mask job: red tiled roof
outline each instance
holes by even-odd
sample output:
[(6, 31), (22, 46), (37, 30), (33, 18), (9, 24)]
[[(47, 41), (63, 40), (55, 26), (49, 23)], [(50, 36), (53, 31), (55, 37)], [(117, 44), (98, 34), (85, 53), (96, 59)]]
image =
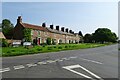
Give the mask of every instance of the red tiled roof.
[(24, 26), (22, 27), (29, 28), (37, 30), (47, 31), (47, 29), (41, 26), (31, 24), (25, 23), (20, 23)]

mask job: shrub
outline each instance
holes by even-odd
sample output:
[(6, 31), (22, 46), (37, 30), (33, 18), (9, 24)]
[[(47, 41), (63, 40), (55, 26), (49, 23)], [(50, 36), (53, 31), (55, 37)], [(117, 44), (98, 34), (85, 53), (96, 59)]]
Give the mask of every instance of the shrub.
[(42, 49), (41, 48), (37, 48), (37, 51), (42, 51)]
[(49, 47), (46, 49), (51, 50), (52, 50), (52, 47)]
[(59, 46), (58, 49), (62, 49), (62, 46)]
[(68, 46), (65, 46), (65, 48), (68, 48)]
[(7, 53), (11, 53), (11, 51), (7, 51)]
[(8, 47), (8, 42), (4, 39), (2, 39), (2, 47)]
[(15, 50), (13, 49), (10, 51), (15, 52)]
[(47, 43), (41, 43), (42, 48), (43, 47), (47, 46)]
[(47, 38), (47, 44), (50, 45), (51, 45), (51, 38)]
[(56, 46), (53, 47), (56, 48)]
[(52, 40), (52, 44), (55, 45), (57, 44), (55, 42), (53, 38)]

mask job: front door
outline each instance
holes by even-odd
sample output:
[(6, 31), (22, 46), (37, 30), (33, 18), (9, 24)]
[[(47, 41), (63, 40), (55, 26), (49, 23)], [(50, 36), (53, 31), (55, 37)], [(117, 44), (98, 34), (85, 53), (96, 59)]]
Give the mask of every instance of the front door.
[(38, 45), (40, 45), (40, 38), (38, 38)]

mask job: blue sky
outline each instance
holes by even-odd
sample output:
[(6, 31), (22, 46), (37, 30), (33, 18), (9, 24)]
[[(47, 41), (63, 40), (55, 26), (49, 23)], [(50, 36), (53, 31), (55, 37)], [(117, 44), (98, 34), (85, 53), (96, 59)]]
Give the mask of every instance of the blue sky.
[(16, 24), (16, 20), (19, 15), (22, 15), (23, 21), (28, 23), (40, 25), (44, 22), (46, 22), (47, 26), (49, 27), (50, 24), (58, 25), (61, 27), (65, 27), (71, 29), (76, 32), (81, 31), (82, 31), (83, 34), (89, 33), (93, 33), (97, 28), (108, 28), (110, 29), (117, 34), (118, 34), (118, 3), (116, 2), (6, 2), (2, 3), (2, 18), (5, 19), (10, 19), (11, 21), (14, 25)]

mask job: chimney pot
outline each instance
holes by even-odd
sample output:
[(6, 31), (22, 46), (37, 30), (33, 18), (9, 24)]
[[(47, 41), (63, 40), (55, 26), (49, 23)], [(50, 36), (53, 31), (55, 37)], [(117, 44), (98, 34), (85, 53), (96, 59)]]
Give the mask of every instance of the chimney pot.
[(64, 32), (64, 27), (62, 27), (61, 30), (62, 31)]
[(69, 33), (72, 33), (72, 30), (69, 30)]
[(17, 23), (23, 22), (22, 21), (22, 17), (20, 16), (18, 16)]
[(53, 25), (50, 25), (50, 28), (53, 29)]
[(59, 30), (59, 26), (56, 26), (56, 30), (60, 31)]
[(42, 23), (42, 27), (46, 27), (46, 23)]
[(68, 28), (66, 28), (66, 32), (68, 33)]

